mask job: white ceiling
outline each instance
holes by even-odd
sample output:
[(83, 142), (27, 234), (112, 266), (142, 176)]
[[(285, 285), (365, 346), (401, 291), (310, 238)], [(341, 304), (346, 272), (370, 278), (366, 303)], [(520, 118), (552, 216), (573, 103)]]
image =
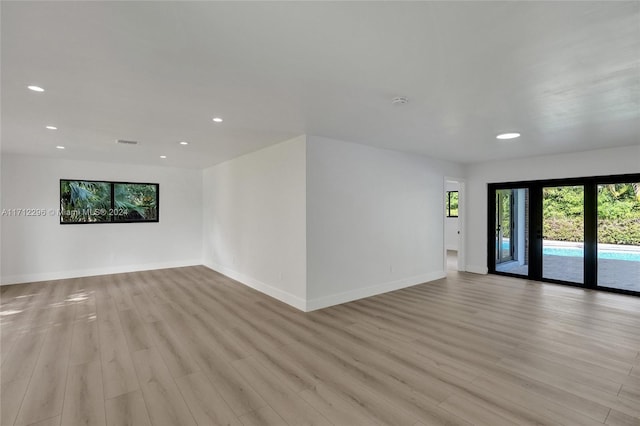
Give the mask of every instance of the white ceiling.
[[(640, 2), (284, 2), (1, 2), (2, 151), (70, 158), (193, 167), (204, 167), (306, 133), (466, 162), (640, 144)], [(519, 130), (524, 136), (512, 141), (496, 141), (496, 133)], [(394, 96), (407, 96), (411, 101), (403, 106), (390, 105)], [(139, 140), (139, 146), (115, 145), (117, 138)], [(29, 83), (45, 87), (44, 94), (26, 90)], [(210, 121), (215, 115), (225, 119), (220, 125)], [(59, 127), (56, 132), (44, 129), (49, 124)], [(177, 145), (183, 139), (191, 145)]]

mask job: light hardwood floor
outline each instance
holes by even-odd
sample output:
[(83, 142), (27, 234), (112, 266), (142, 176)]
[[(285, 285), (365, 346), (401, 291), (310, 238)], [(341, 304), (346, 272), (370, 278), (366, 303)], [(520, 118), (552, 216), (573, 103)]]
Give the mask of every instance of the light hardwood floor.
[(172, 425), (428, 425), (451, 424), (640, 425), (640, 298), (498, 277), (451, 272), (446, 279), (306, 314), (250, 289), (202, 266), (2, 287), (1, 322), (1, 425)]

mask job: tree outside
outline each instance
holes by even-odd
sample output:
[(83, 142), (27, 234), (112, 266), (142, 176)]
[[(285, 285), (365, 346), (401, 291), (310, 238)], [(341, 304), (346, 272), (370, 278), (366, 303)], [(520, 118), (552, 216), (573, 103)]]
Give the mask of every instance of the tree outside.
[[(598, 185), (598, 242), (605, 244), (632, 245), (640, 245), (640, 183), (627, 183), (625, 184)], [(584, 194), (582, 186), (546, 188), (543, 195), (544, 234), (547, 240), (578, 242), (582, 242), (584, 238), (583, 222)]]
[(61, 185), (61, 211), (62, 223), (90, 223), (136, 221), (150, 221), (157, 220), (157, 203), (158, 197), (156, 184), (119, 183), (84, 181), (76, 181), (62, 180)]

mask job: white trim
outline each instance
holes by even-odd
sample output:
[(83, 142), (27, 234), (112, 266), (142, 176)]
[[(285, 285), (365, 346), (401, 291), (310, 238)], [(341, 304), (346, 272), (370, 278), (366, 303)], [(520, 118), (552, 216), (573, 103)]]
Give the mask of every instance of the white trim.
[(299, 297), (253, 278), (231, 269), (212, 263), (205, 263), (205, 266), (213, 270), (231, 278), (236, 281), (287, 304), (301, 311), (306, 311), (306, 301)]
[(457, 264), (457, 271), (467, 271), (466, 262), (467, 253), (466, 242), (467, 230), (466, 232), (467, 210), (466, 206), (467, 202), (467, 186), (466, 179), (458, 179), (459, 202), (458, 215), (458, 228), (459, 232), (458, 237)]
[[(458, 189), (457, 187), (459, 203), (457, 220), (458, 228), (458, 235), (457, 248), (452, 249), (457, 251), (457, 262), (456, 269), (459, 271), (467, 271), (465, 263), (466, 259), (466, 206), (467, 202), (466, 197), (466, 178), (462, 178), (449, 176), (444, 176), (444, 190), (446, 195), (448, 182), (457, 183)], [(443, 232), (445, 244), (444, 259), (444, 265), (445, 271), (448, 267), (447, 262), (447, 255), (446, 250), (453, 250), (446, 246), (446, 214), (445, 216), (445, 222), (443, 222)]]
[(34, 274), (18, 275), (2, 277), (0, 285), (5, 285), (57, 280), (102, 275), (152, 270), (192, 266), (202, 265), (202, 259), (196, 260), (190, 260), (170, 262), (157, 263), (137, 265), (127, 265), (112, 267), (90, 269), (39, 273)]
[(488, 274), (488, 268), (485, 266), (466, 265), (466, 271), (472, 273), (485, 275)]
[(368, 297), (432, 281), (446, 277), (446, 271), (438, 271), (394, 281), (354, 290), (309, 300), (306, 303), (306, 312), (324, 308)]

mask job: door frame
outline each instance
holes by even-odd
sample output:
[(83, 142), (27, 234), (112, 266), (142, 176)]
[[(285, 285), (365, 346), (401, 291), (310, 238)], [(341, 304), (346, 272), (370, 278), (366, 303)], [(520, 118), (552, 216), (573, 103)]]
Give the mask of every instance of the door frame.
[[(489, 273), (494, 274), (590, 289), (640, 296), (640, 292), (597, 285), (598, 268), (597, 245), (597, 191), (598, 185), (626, 182), (640, 182), (640, 173), (627, 174), (526, 181), (517, 181), (494, 183), (489, 183), (487, 187), (488, 191), (487, 204), (488, 208), (487, 223), (487, 264)], [(570, 282), (542, 277), (542, 246), (543, 242), (542, 227), (542, 193), (544, 187), (567, 186), (580, 185), (584, 187), (584, 284)], [(528, 275), (520, 275), (496, 270), (496, 252), (495, 235), (496, 203), (494, 199), (496, 190), (523, 188), (529, 189), (529, 260)]]
[[(458, 236), (457, 267), (457, 271), (466, 271), (466, 251), (465, 247), (466, 241), (466, 180), (463, 178), (445, 176), (443, 180), (443, 190), (445, 195), (447, 191), (447, 182), (456, 182), (458, 185)], [(446, 240), (446, 215), (443, 215), (443, 236), (444, 258), (443, 266), (445, 273), (447, 270), (447, 251), (445, 242)]]
[[(497, 207), (494, 225), (495, 232), (493, 237), (495, 242), (497, 233), (499, 249), (494, 249), (496, 254), (495, 259), (495, 264), (513, 261), (515, 252), (514, 245), (515, 238), (514, 234), (515, 222), (514, 195), (512, 190), (508, 197), (509, 201), (509, 255), (504, 259), (504, 251), (502, 247), (504, 231), (503, 226), (504, 218), (501, 214), (504, 210), (504, 206), (502, 198), (497, 198), (496, 202)], [(498, 225), (501, 229), (497, 229)], [(499, 263), (497, 259), (501, 259)]]

